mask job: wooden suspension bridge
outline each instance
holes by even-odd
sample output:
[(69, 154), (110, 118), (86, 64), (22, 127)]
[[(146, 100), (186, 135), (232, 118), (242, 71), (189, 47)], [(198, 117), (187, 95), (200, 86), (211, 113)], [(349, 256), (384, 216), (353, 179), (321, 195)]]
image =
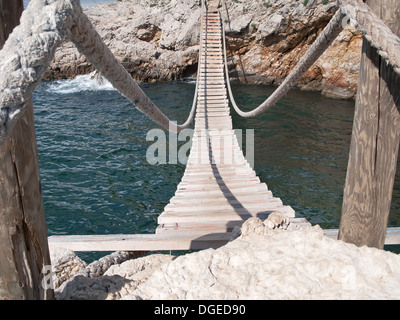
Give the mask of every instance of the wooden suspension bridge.
[[(265, 183), (261, 182), (244, 156), (232, 126), (228, 97), (240, 115), (253, 116), (265, 110), (279, 98), (318, 57), (340, 31), (340, 21), (346, 14), (359, 23), (365, 37), (348, 170), (344, 192), (343, 211), (339, 230), (325, 230), (326, 235), (359, 245), (365, 245), (382, 248), (384, 244), (400, 244), (400, 228), (387, 228), (387, 224), (400, 138), (400, 89), (400, 21), (392, 18), (400, 9), (397, 0), (384, 0), (385, 4), (369, 1), (370, 8), (360, 0), (340, 0), (341, 6), (327, 27), (327, 33), (318, 38), (308, 54), (299, 62), (300, 66), (267, 101), (250, 113), (240, 112), (232, 99), (227, 70), (224, 33), (220, 13), (216, 7), (206, 6), (203, 0), (199, 61), (194, 107), (186, 124), (176, 127), (177, 131), (189, 126), (193, 117), (195, 121), (191, 150), (185, 172), (175, 194), (158, 218), (159, 225), (154, 234), (52, 236), (48, 238), (41, 192), (34, 127), (31, 95), (61, 39), (69, 38), (103, 75), (140, 110), (166, 129), (171, 123), (144, 94), (107, 48), (82, 12), (78, 0), (48, 0), (46, 4), (36, 1), (37, 5), (53, 7), (48, 10), (31, 10), (38, 15), (21, 23), (22, 27), (13, 33), (0, 54), (18, 51), (20, 64), (12, 59), (0, 66), (8, 77), (0, 76), (1, 100), (0, 147), (1, 214), (0, 219), (0, 295), (9, 298), (52, 298), (51, 291), (40, 286), (41, 267), (50, 264), (49, 247), (63, 247), (78, 251), (148, 251), (216, 248), (230, 241), (232, 229), (251, 217), (267, 218), (271, 213), (278, 213), (295, 225), (309, 224), (305, 219), (296, 217), (294, 210), (272, 194)], [(22, 47), (19, 40), (25, 34), (34, 38)], [(12, 77), (19, 74), (17, 91), (13, 92)], [(34, 66), (35, 72), (15, 72), (30, 65)], [(40, 34), (25, 31), (27, 25)], [(32, 28), (28, 23), (36, 23), (42, 27)], [(371, 24), (376, 30), (371, 34), (364, 30), (371, 30)], [(45, 16), (53, 12), (57, 18)], [(42, 28), (44, 22), (51, 24)], [(384, 5), (388, 11), (381, 11)], [(380, 36), (386, 38), (380, 43)]]
[(215, 248), (227, 243), (231, 237), (231, 231), (235, 226), (239, 226), (247, 219), (254, 216), (266, 219), (270, 213), (277, 212), (291, 219), (291, 223), (308, 223), (302, 218), (295, 219), (295, 211), (289, 206), (285, 206), (279, 198), (274, 197), (265, 183), (261, 183), (241, 151), (233, 129), (226, 87), (226, 79), (224, 75), (224, 65), (221, 18), (219, 11), (207, 10), (202, 18), (202, 26), (199, 73), (197, 78), (198, 86), (196, 113), (192, 145), (185, 172), (174, 196), (158, 218), (159, 225), (155, 234), (145, 235), (89, 235), (53, 236), (49, 237), (49, 245), (63, 247), (78, 251), (155, 250), (181, 250)]

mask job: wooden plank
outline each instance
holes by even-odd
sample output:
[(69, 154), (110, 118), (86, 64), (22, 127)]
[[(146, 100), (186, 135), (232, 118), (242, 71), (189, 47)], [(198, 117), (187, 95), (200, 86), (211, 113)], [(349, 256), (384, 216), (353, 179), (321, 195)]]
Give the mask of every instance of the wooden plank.
[[(384, 245), (400, 245), (400, 228), (398, 227), (394, 227), (392, 228), (387, 228), (386, 230), (386, 234), (385, 238)], [(328, 237), (334, 239), (338, 239), (339, 229), (324, 229), (324, 234)]]
[[(226, 136), (230, 136), (235, 135), (235, 130), (231, 129), (232, 130), (227, 130), (222, 132), (218, 131), (210, 130), (207, 132), (207, 136), (211, 136), (211, 137), (215, 136), (217, 137)], [(205, 137), (205, 134), (201, 133), (201, 134), (196, 133), (193, 135), (193, 139), (197, 139)]]
[(203, 68), (201, 69), (200, 70), (200, 74), (202, 77), (205, 76), (216, 76), (221, 77), (221, 75), (224, 79), (224, 71), (220, 68), (216, 69), (208, 68)]
[(228, 104), (221, 104), (218, 100), (217, 102), (219, 103), (215, 103), (211, 102), (214, 100), (210, 100), (206, 101), (201, 101), (199, 102), (203, 102), (204, 106), (199, 106), (196, 110), (198, 116), (200, 114), (208, 116), (216, 115), (221, 117), (221, 120), (231, 120), (230, 115), (230, 110), (227, 105)]
[[(162, 224), (156, 229), (156, 233), (160, 234), (163, 233), (178, 233), (181, 235), (197, 235), (215, 233), (231, 232), (234, 226), (241, 227), (245, 220), (241, 220), (239, 221), (231, 221), (223, 222), (219, 221), (213, 222), (204, 222), (180, 223)], [(305, 219), (303, 218), (290, 218), (289, 223), (293, 226), (304, 227), (308, 227), (312, 225)]]
[[(194, 165), (200, 164), (209, 163), (211, 162), (210, 158), (207, 154), (206, 156), (201, 155), (194, 155), (196, 156), (189, 157), (188, 162), (189, 164)], [(246, 159), (244, 158), (238, 158), (240, 157), (236, 158), (230, 159), (229, 163), (231, 162), (234, 164), (243, 164), (247, 163)], [(213, 164), (218, 165), (222, 163), (228, 163), (228, 161), (217, 161), (213, 158)], [(236, 187), (238, 187), (235, 185), (230, 185), (231, 188)], [(248, 183), (247, 184), (242, 186), (246, 187), (249, 187)], [(208, 186), (203, 186), (208, 188), (210, 187)]]
[(199, 197), (238, 197), (255, 193), (259, 193), (260, 194), (270, 192), (267, 188), (268, 187), (260, 185), (252, 187), (244, 187), (235, 189), (223, 190), (219, 189), (211, 190), (193, 190), (181, 189), (176, 191), (175, 194), (176, 197), (198, 196)]
[(226, 96), (219, 93), (215, 93), (214, 95), (209, 95), (206, 93), (205, 93), (200, 96), (199, 95), (197, 101), (203, 108), (204, 106), (221, 105), (227, 107), (228, 105), (228, 101), (229, 101)]
[[(195, 150), (192, 157), (199, 156), (207, 155), (212, 155), (215, 160), (221, 160), (220, 158), (224, 158), (226, 156), (228, 160), (232, 160), (229, 162), (222, 162), (223, 163), (228, 163), (226, 164), (233, 162), (234, 159), (242, 160), (244, 158), (240, 152), (240, 150), (232, 154), (224, 151), (227, 147), (210, 146), (205, 144), (200, 148), (196, 150)], [(186, 181), (183, 177), (181, 181)], [(218, 164), (222, 161), (220, 161), (216, 163)]]
[(176, 192), (207, 192), (211, 195), (212, 194), (219, 193), (221, 192), (225, 194), (230, 193), (234, 194), (238, 192), (246, 192), (250, 190), (258, 190), (263, 191), (267, 189), (266, 183), (251, 183), (247, 182), (246, 184), (240, 184), (232, 185), (228, 188), (227, 186), (215, 186), (197, 185), (181, 183), (178, 184)]
[(220, 194), (219, 196), (215, 196), (211, 198), (207, 195), (193, 197), (190, 193), (185, 196), (182, 195), (180, 196), (175, 195), (170, 201), (171, 204), (179, 204), (183, 201), (189, 204), (198, 204), (207, 201), (211, 202), (209, 203), (214, 203), (218, 201), (224, 202), (229, 201), (239, 201), (237, 202), (255, 201), (259, 202), (262, 201), (266, 201), (273, 198), (272, 192), (269, 191), (265, 193), (253, 194), (249, 193), (238, 195), (229, 194), (227, 195)]
[(213, 190), (190, 190), (182, 189), (176, 191), (174, 197), (181, 198), (193, 197), (198, 195), (199, 198), (205, 198), (209, 197), (222, 198), (222, 197), (227, 198), (231, 198), (248, 196), (253, 195), (255, 191), (257, 194), (261, 194), (272, 195), (272, 192), (267, 189), (260, 186), (255, 186), (253, 187), (247, 187), (239, 189), (233, 190), (234, 189), (226, 190), (217, 189)]
[[(210, 159), (212, 155), (212, 161), (213, 161), (217, 164), (224, 163), (244, 163), (245, 159), (242, 155), (238, 154), (232, 155), (225, 155), (225, 153), (224, 149), (214, 149), (210, 151), (209, 151), (206, 146), (200, 154), (196, 153), (190, 158), (190, 162), (194, 161), (196, 156), (197, 156), (200, 160), (205, 158), (207, 162), (210, 162), (211, 160)], [(182, 179), (181, 182), (186, 182), (186, 180)], [(232, 182), (230, 181), (225, 181), (230, 183)]]
[[(208, 110), (208, 111), (199, 112), (197, 113), (195, 118), (198, 123), (195, 124), (199, 125), (204, 124), (205, 126), (206, 122), (210, 128), (211, 123), (212, 124), (217, 125), (219, 124), (226, 125), (230, 127), (232, 124), (231, 120), (224, 118), (229, 116), (229, 111), (225, 111), (221, 112), (213, 111)], [(216, 127), (212, 126), (213, 129), (216, 129)]]
[(211, 210), (213, 209), (206, 210), (202, 210), (196, 213), (190, 212), (163, 212), (158, 218), (158, 224), (167, 223), (194, 222), (228, 221), (235, 221), (246, 220), (252, 217), (258, 217), (263, 220), (267, 218), (269, 214), (274, 212), (278, 212), (288, 217), (294, 217), (295, 213), (293, 209), (289, 206), (280, 206), (276, 205), (264, 210), (249, 208), (240, 208), (238, 207), (233, 210), (231, 209)]
[(201, 114), (212, 115), (212, 114), (221, 116), (221, 120), (227, 120), (231, 121), (230, 110), (227, 104), (219, 104), (213, 105), (206, 103), (205, 103), (199, 107), (199, 104), (196, 110), (197, 114)]
[(179, 183), (177, 187), (178, 190), (189, 190), (193, 191), (198, 190), (231, 190), (237, 188), (248, 188), (256, 186), (258, 184), (257, 182), (253, 182), (239, 183), (235, 182), (237, 183), (229, 183), (229, 185), (225, 184), (226, 185), (216, 185), (218, 184), (206, 185), (191, 184), (183, 183)]
[(217, 95), (209, 95), (199, 96), (197, 100), (198, 104), (198, 108), (211, 108), (209, 110), (221, 108), (226, 108), (224, 109), (230, 110), (228, 106), (228, 100), (226, 96), (215, 94)]
[(231, 124), (230, 111), (225, 107), (218, 106), (220, 107), (208, 108), (210, 107), (203, 108), (199, 108), (197, 109), (196, 118), (200, 121), (208, 121), (208, 120), (216, 122), (226, 122), (230, 124)]
[(222, 182), (226, 184), (227, 183), (239, 181), (245, 182), (246, 181), (253, 181), (260, 182), (259, 177), (257, 176), (253, 176), (253, 177), (246, 174), (242, 175), (236, 174), (235, 175), (228, 177), (216, 177), (212, 175), (200, 176), (190, 176), (186, 177), (184, 176), (181, 181), (181, 183), (194, 183), (205, 185), (215, 183)]
[(262, 204), (271, 201), (271, 202), (275, 199), (272, 197), (257, 195), (257, 196), (251, 195), (253, 196), (234, 197), (224, 198), (222, 197), (210, 199), (202, 198), (192, 199), (180, 197), (172, 199), (169, 204), (171, 207), (164, 211), (169, 212), (170, 208), (173, 212), (177, 212), (172, 208), (179, 207), (188, 207), (193, 206), (200, 207), (218, 207), (225, 208), (227, 204), (231, 206), (236, 205), (241, 205), (247, 208), (251, 205), (254, 207), (262, 207)]
[(221, 66), (209, 64), (207, 65), (201, 65), (200, 72), (200, 73), (215, 72), (224, 73), (224, 71), (221, 67)]
[(208, 95), (222, 95), (226, 96), (226, 90), (223, 86), (222, 88), (207, 88), (207, 90), (199, 90), (198, 94), (199, 96)]
[(217, 64), (222, 64), (223, 62), (222, 54), (218, 53), (201, 53), (201, 57), (205, 63), (209, 63), (211, 62)]
[(225, 81), (225, 78), (222, 72), (213, 72), (209, 70), (204, 70), (206, 71), (200, 71), (199, 79), (202, 80), (211, 78), (213, 79), (217, 79), (221, 80), (221, 84), (225, 84), (224, 79)]
[(243, 223), (243, 221), (217, 221), (215, 222), (206, 222), (178, 223), (160, 224), (156, 230), (156, 234), (167, 233), (178, 233), (178, 231), (180, 235), (190, 235), (188, 234), (194, 235), (214, 233), (218, 233), (231, 232), (235, 226), (241, 226)]
[[(232, 159), (242, 160), (246, 160), (245, 159), (241, 150), (237, 145), (231, 144), (228, 142), (224, 144), (223, 142), (219, 143), (218, 142), (211, 144), (205, 141), (201, 144), (195, 146), (191, 153), (191, 158), (195, 158), (196, 156), (212, 155), (215, 157), (222, 155), (229, 157)], [(213, 164), (215, 165), (226, 164), (230, 164), (230, 162), (225, 162), (227, 163), (222, 162), (222, 163)], [(245, 161), (241, 161), (237, 163), (231, 163), (234, 164), (245, 164)], [(218, 126), (228, 126), (222, 123), (223, 124), (215, 124)], [(227, 149), (227, 151), (224, 150)]]
[[(214, 94), (206, 92), (200, 92), (198, 98), (199, 101), (206, 100), (222, 100), (225, 102), (227, 102), (228, 101), (227, 96), (225, 91), (221, 91), (223, 92), (222, 94), (220, 90), (219, 92), (215, 93), (214, 91)], [(224, 80), (220, 78), (219, 78), (217, 79)], [(213, 77), (211, 78), (215, 79), (215, 77)]]
[(128, 235), (124, 234), (102, 235), (80, 235), (58, 236), (50, 236), (48, 239), (50, 250), (57, 248), (63, 248), (72, 250), (77, 252), (86, 251), (147, 251), (180, 250), (198, 250), (210, 248), (217, 248), (225, 244), (230, 240), (230, 233), (213, 233), (208, 235), (193, 236), (189, 235), (149, 234), (136, 234)]
[(201, 91), (203, 92), (198, 92), (198, 99), (204, 100), (205, 97), (212, 99), (218, 99), (216, 98), (222, 99), (227, 102), (228, 98), (226, 94), (226, 91), (222, 89), (223, 90), (215, 90), (211, 92), (207, 91), (208, 92)]
[(224, 87), (225, 85), (223, 81), (217, 80), (213, 80), (207, 79), (206, 81), (204, 80), (199, 80), (199, 85), (203, 85), (207, 86), (204, 88), (206, 88), (211, 85), (217, 85), (222, 86)]
[(221, 94), (209, 95), (206, 93), (198, 97), (198, 102), (203, 104), (207, 103), (208, 104), (216, 104), (220, 105), (222, 104), (226, 105), (228, 104), (228, 100), (226, 96)]
[(189, 172), (191, 171), (186, 171), (181, 181), (186, 181), (184, 180), (183, 179), (190, 179), (200, 177), (209, 177), (222, 178), (236, 176), (252, 177), (252, 178), (257, 176), (256, 173), (249, 168), (246, 168), (242, 170), (234, 170), (226, 172), (216, 171), (217, 172), (210, 171), (206, 172), (196, 171)]
[(217, 83), (221, 84), (224, 84), (224, 77), (219, 75), (212, 76), (208, 75), (201, 75), (199, 78), (199, 83), (215, 83), (218, 81)]
[(228, 164), (230, 165), (225, 164), (226, 168), (222, 168), (221, 165), (214, 165), (208, 164), (206, 165), (201, 165), (195, 166), (191, 165), (187, 165), (186, 169), (184, 174), (197, 174), (197, 173), (201, 174), (204, 172), (212, 172), (221, 173), (226, 174), (224, 173), (244, 172), (250, 172), (255, 173), (253, 169), (249, 166), (249, 164), (244, 165)]
[(239, 168), (230, 170), (229, 171), (217, 170), (207, 170), (203, 169), (199, 170), (194, 169), (190, 170), (185, 170), (184, 176), (186, 177), (201, 175), (199, 176), (208, 175), (214, 175), (223, 177), (227, 175), (233, 175), (237, 173), (254, 177), (256, 174), (254, 170), (253, 170), (249, 167), (244, 167), (244, 166)]
[(229, 106), (228, 101), (225, 97), (221, 97), (221, 98), (217, 100), (213, 99), (208, 99), (208, 96), (205, 100), (203, 97), (199, 97), (197, 103), (197, 110), (202, 109), (212, 110), (213, 108), (216, 109), (220, 108), (223, 109), (230, 110)]
[(223, 103), (224, 102), (218, 101), (213, 103), (209, 103), (213, 100), (206, 100), (208, 101), (201, 100), (199, 101), (198, 102), (196, 112), (202, 112), (200, 113), (209, 112), (223, 112), (228, 113), (225, 118), (231, 120), (232, 120), (229, 114), (230, 110), (227, 102)]
[(259, 202), (242, 202), (235, 200), (227, 200), (216, 203), (211, 202), (209, 203), (205, 203), (200, 207), (193, 207), (191, 204), (184, 201), (177, 203), (172, 204), (172, 203), (166, 205), (164, 209), (164, 213), (183, 213), (186, 215), (192, 214), (196, 216), (221, 214), (219, 213), (224, 211), (229, 212), (235, 212), (235, 214), (239, 212), (247, 213), (248, 212), (262, 212), (266, 210), (274, 209), (283, 205), (281, 199), (277, 198), (272, 198), (267, 201)]
[[(215, 228), (211, 222), (209, 225), (203, 225), (204, 230), (199, 229), (195, 229), (191, 231), (189, 226), (182, 225), (184, 232), (164, 232), (161, 230), (155, 234), (137, 234), (129, 235), (123, 234), (101, 235), (79, 235), (57, 236), (50, 236), (48, 239), (50, 250), (57, 248), (66, 248), (77, 252), (86, 251), (148, 251), (181, 250), (198, 250), (210, 248), (217, 248), (229, 242), (231, 236), (231, 232), (214, 232)], [(289, 223), (296, 224), (307, 224), (307, 221), (301, 221), (305, 219), (291, 219)], [(227, 228), (232, 229), (233, 225), (228, 222)], [(243, 221), (237, 223), (241, 225)]]

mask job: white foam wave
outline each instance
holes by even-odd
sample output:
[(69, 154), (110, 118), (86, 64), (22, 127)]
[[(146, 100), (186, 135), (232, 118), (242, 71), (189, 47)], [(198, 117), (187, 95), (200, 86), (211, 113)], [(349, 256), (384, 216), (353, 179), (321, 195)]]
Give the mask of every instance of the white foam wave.
[(186, 77), (181, 80), (181, 81), (189, 84), (196, 84), (197, 79), (192, 77)]
[(49, 92), (61, 94), (68, 94), (81, 92), (88, 91), (97, 91), (106, 90), (108, 91), (115, 90), (111, 83), (103, 77), (95, 73), (97, 72), (93, 72), (87, 75), (79, 75), (72, 79), (59, 80), (51, 82), (48, 86), (47, 89)]

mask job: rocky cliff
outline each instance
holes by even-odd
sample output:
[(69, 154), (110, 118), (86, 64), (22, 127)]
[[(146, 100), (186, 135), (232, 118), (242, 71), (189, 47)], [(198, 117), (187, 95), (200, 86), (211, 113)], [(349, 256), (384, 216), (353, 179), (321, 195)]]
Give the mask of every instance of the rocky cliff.
[(364, 246), (360, 247), (337, 240), (327, 238), (319, 226), (307, 226), (291, 228), (290, 224), (276, 226), (269, 218), (263, 222), (257, 218), (251, 218), (244, 223), (236, 239), (217, 249), (209, 249), (191, 253), (176, 257), (170, 255), (152, 254), (141, 258), (116, 261), (112, 256), (123, 256), (120, 252), (101, 259), (109, 262), (105, 265), (94, 261), (93, 266), (102, 266), (101, 272), (95, 272), (94, 276), (88, 274), (83, 262), (70, 251), (55, 249), (52, 253), (52, 259), (56, 298), (60, 300), (93, 299), (105, 300), (124, 299), (156, 300), (185, 299), (195, 300), (296, 299), (400, 299), (400, 255)]
[[(102, 5), (84, 10), (87, 14), (107, 45), (135, 79), (143, 82), (168, 81), (194, 76), (197, 69), (199, 34), (201, 6), (199, 0), (122, 0), (114, 3)], [(285, 78), (312, 43), (336, 10), (336, 0), (232, 0), (221, 3), (220, 8), (227, 36), (228, 56), (231, 77), (247, 83), (277, 85)], [(300, 80), (299, 87), (306, 89), (319, 90), (328, 95), (338, 97), (353, 98), (356, 90), (362, 40), (361, 34), (347, 27), (331, 46)], [(58, 51), (44, 79), (68, 78), (93, 71), (91, 65), (77, 51), (71, 43), (65, 43)]]

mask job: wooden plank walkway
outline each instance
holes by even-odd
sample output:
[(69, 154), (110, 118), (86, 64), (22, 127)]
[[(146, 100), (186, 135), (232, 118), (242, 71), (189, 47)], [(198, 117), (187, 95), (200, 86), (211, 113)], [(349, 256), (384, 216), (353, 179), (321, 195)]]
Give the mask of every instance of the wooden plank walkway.
[[(123, 234), (101, 235), (79, 235), (53, 236), (49, 237), (49, 246), (50, 250), (59, 247), (66, 248), (75, 251), (152, 251), (173, 250), (194, 250), (210, 248), (217, 248), (227, 243), (230, 239), (232, 233), (226, 232), (215, 232), (215, 227), (213, 223), (203, 223), (200, 228), (194, 230), (192, 224), (187, 225), (181, 224), (179, 228), (179, 232), (175, 233), (175, 229), (172, 228), (171, 233), (151, 234), (133, 234), (129, 235)], [(388, 228), (385, 241), (385, 245), (396, 245), (400, 244), (400, 228)], [(326, 236), (333, 239), (337, 239), (338, 233), (338, 229), (324, 230)], [(290, 219), (291, 223), (300, 224), (310, 224), (303, 218)]]
[(159, 226), (155, 234), (145, 235), (54, 236), (49, 237), (49, 245), (66, 247), (78, 251), (145, 250), (176, 250), (201, 249), (220, 246), (228, 242), (233, 228), (240, 225), (247, 219), (255, 216), (264, 219), (272, 212), (279, 212), (292, 219), (292, 223), (306, 223), (305, 219), (294, 219), (296, 212), (289, 206), (285, 206), (279, 198), (274, 197), (265, 183), (261, 183), (242, 153), (233, 129), (227, 95), (224, 73), (221, 18), (218, 10), (203, 14), (202, 43), (200, 50), (200, 65), (198, 79), (198, 93), (194, 132), (190, 154), (185, 172), (174, 196), (166, 206), (158, 219)]
[(295, 216), (294, 210), (290, 206), (285, 206), (279, 198), (275, 198), (265, 184), (261, 182), (244, 157), (233, 130), (228, 101), (224, 73), (221, 18), (219, 12), (208, 12), (203, 18), (202, 47), (200, 51), (201, 61), (200, 69), (198, 98), (192, 147), (185, 172), (175, 194), (158, 219), (159, 227), (155, 233), (177, 235), (183, 230), (186, 234), (190, 229), (197, 233), (202, 232), (226, 233), (231, 231), (234, 226), (253, 216), (257, 216), (264, 219), (272, 212), (279, 212), (291, 218)]

